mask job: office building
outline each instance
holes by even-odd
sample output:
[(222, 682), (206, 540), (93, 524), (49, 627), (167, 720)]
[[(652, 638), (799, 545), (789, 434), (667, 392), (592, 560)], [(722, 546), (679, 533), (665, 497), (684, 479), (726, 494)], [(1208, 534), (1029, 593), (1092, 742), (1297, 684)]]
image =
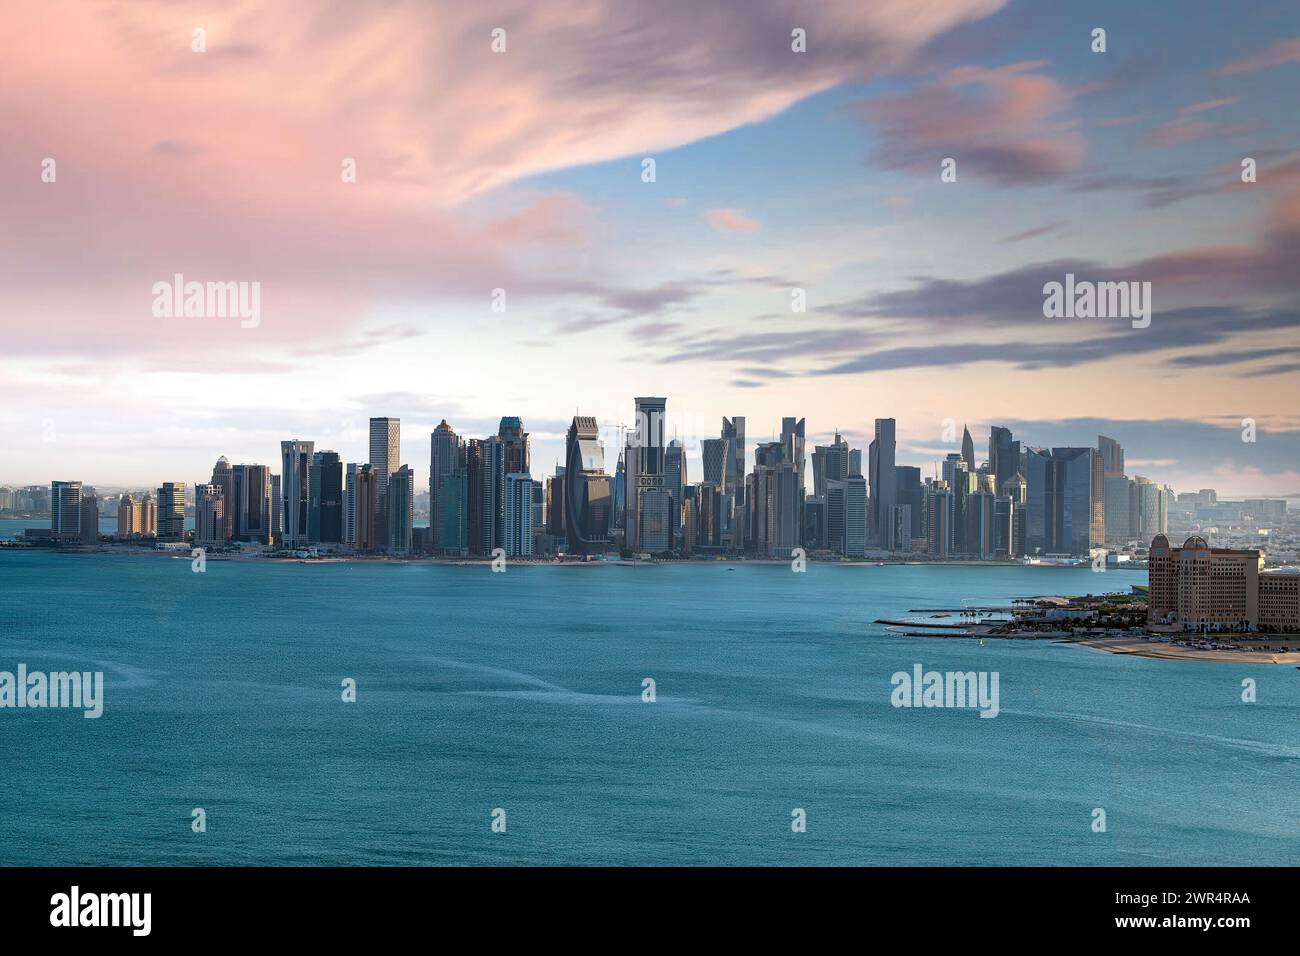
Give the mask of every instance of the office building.
[(534, 511), (533, 506), (536, 482), (526, 473), (513, 473), (505, 475), (503, 531), (503, 546), (507, 557), (526, 557), (534, 554)]
[(314, 441), (289, 440), (281, 442), (282, 465), (281, 478), (282, 507), (281, 526), (283, 533), (281, 540), (284, 546), (295, 548), (304, 547), (309, 541), (310, 507), (310, 468), (314, 451)]
[(79, 540), (81, 532), (81, 513), (82, 481), (51, 481), (50, 492), (50, 536), (53, 540), (74, 542)]
[(391, 545), (387, 526), (388, 508), (387, 489), (390, 477), (400, 466), (400, 419), (391, 417), (372, 417), (369, 421), (369, 461), (373, 486), (373, 537), (376, 549), (385, 550)]
[(157, 503), (157, 537), (160, 542), (177, 542), (184, 540), (185, 496), (185, 482), (165, 482), (158, 488)]

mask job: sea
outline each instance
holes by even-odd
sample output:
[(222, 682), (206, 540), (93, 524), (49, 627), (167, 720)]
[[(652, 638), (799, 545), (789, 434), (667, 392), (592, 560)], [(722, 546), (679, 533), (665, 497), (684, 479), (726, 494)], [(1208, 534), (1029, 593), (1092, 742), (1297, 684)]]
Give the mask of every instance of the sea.
[[(79, 709), (0, 709), (0, 864), (537, 865), (1295, 865), (1300, 858), (1300, 671), (1296, 667), (1136, 659), (1056, 642), (907, 637), (875, 622), (929, 608), (1005, 605), (1016, 597), (1129, 591), (1135, 572), (996, 565), (791, 565), (748, 562), (490, 566), (418, 562), (294, 562), (209, 559), (200, 574), (187, 557), (0, 550), (0, 671), (102, 671), (103, 716), (87, 720)], [(895, 675), (922, 670), (998, 675), (998, 716), (970, 707), (896, 707)]]

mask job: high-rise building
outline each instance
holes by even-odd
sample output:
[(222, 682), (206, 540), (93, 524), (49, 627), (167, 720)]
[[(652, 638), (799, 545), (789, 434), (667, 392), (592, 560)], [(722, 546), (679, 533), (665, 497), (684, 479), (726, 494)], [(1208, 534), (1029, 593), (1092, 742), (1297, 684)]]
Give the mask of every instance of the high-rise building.
[(414, 494), (414, 472), (406, 465), (402, 465), (391, 474), (388, 489), (388, 527), (390, 536), (388, 550), (396, 554), (409, 554), (412, 549), (413, 508)]
[(845, 481), (849, 473), (849, 445), (837, 431), (830, 446), (816, 446), (812, 454), (812, 464), (814, 488), (813, 493), (816, 498), (823, 499), (827, 496), (827, 481)]
[(281, 478), (279, 474), (272, 473), (269, 478), (271, 489), (271, 499), (273, 503), (271, 510), (271, 523), (270, 534), (272, 546), (279, 547), (283, 546), (283, 510), (278, 504), (282, 499), (282, 489)]
[(176, 542), (184, 539), (185, 495), (185, 482), (165, 482), (158, 488), (157, 503), (157, 537), (159, 541), (169, 541)]
[(372, 417), (369, 421), (369, 460), (374, 488), (373, 504), (374, 510), (374, 531), (375, 547), (381, 550), (387, 549), (390, 545), (387, 523), (388, 511), (387, 488), (390, 477), (400, 466), (400, 419), (391, 417)]
[[(625, 451), (625, 506), (624, 523), (625, 547), (632, 550), (659, 552), (668, 550), (671, 545), (670, 516), (672, 503), (665, 484), (665, 429), (666, 399), (661, 397), (636, 397), (635, 429), (629, 436)], [(652, 514), (646, 515), (646, 506), (652, 507)]]
[(1055, 554), (1086, 555), (1102, 544), (1105, 536), (1104, 488), (1100, 453), (1094, 448), (1029, 449), (1027, 457), (1026, 547), (1028, 554)]
[(678, 439), (672, 439), (665, 450), (665, 486), (671, 498), (669, 518), (670, 548), (675, 549), (679, 548), (682, 529), (681, 515), (685, 489), (688, 484), (687, 464), (684, 444)]
[(934, 481), (929, 484), (926, 490), (927, 549), (931, 555), (938, 557), (947, 557), (953, 553), (954, 545), (954, 518), (953, 495), (945, 481)]
[(309, 542), (310, 508), (310, 468), (314, 451), (314, 441), (295, 440), (281, 441), (282, 462), (281, 483), (282, 500), (279, 504), (282, 508), (281, 527), (283, 531), (282, 544), (288, 547), (302, 547)]
[(1123, 476), (1125, 472), (1124, 452), (1122, 446), (1116, 441), (1108, 437), (1098, 435), (1098, 450), (1102, 460), (1103, 477)]
[(844, 493), (845, 509), (845, 539), (844, 554), (848, 557), (865, 557), (867, 545), (868, 521), (867, 479), (860, 474), (853, 474), (846, 480)]
[(146, 491), (141, 500), (141, 507), (142, 535), (146, 537), (156, 537), (157, 531), (157, 507), (156, 502), (151, 492)]
[(82, 481), (51, 481), (50, 493), (51, 537), (55, 540), (78, 541), (81, 533), (81, 513)]
[(995, 492), (1000, 495), (1006, 494), (1005, 484), (1021, 471), (1022, 448), (1020, 442), (1013, 440), (1012, 432), (1005, 427), (992, 426), (989, 439), (989, 464), (994, 476)]
[(82, 544), (96, 544), (99, 539), (99, 514), (98, 497), (91, 488), (89, 494), (83, 494), (81, 500), (79, 521), (80, 525), (78, 538)]
[(232, 541), (234, 525), (234, 510), (233, 505), (234, 497), (232, 469), (227, 457), (221, 456), (214, 466), (212, 474), (211, 483), (220, 488), (223, 502), (223, 524), (221, 534), (222, 544)]
[(504, 503), (505, 483), (504, 460), (505, 444), (498, 435), (482, 439), (470, 439), (467, 445), (467, 469), (469, 493), (468, 526), (469, 549), (472, 554), (488, 555), (496, 548), (504, 546)]
[(731, 496), (737, 510), (742, 509), (745, 503), (744, 498), (747, 453), (746, 442), (746, 416), (734, 416), (730, 418), (723, 417), (721, 437), (728, 441), (733, 466), (728, 469), (723, 491)]
[(195, 485), (195, 518), (194, 543), (197, 547), (210, 548), (221, 547), (225, 542), (225, 502), (223, 488), (215, 483)]
[(789, 455), (799, 447), (791, 439), (795, 438), (793, 430), (784, 441), (761, 443), (755, 448), (755, 464), (746, 486), (746, 522), (750, 533), (749, 551), (767, 557), (788, 557), (793, 549), (801, 544), (804, 496), (800, 484), (797, 464)]
[(119, 499), (118, 514), (118, 525), (117, 534), (121, 537), (127, 537), (143, 534), (143, 510), (140, 502), (124, 492)]
[(600, 442), (596, 418), (589, 416), (575, 416), (569, 429), (566, 442), (566, 464), (564, 470), (564, 535), (570, 552), (586, 555), (605, 551), (610, 543), (611, 489), (609, 476), (604, 473), (603, 447)]
[(498, 436), (503, 442), (504, 465), (505, 473), (530, 474), (529, 434), (523, 430), (521, 418), (514, 416), (506, 416), (500, 420)]
[(894, 419), (876, 418), (875, 423), (875, 437), (869, 447), (871, 529), (872, 543), (878, 547), (886, 547), (889, 509), (897, 503), (896, 490), (896, 442), (895, 435), (896, 423)]
[(438, 529), (435, 545), (437, 553), (449, 555), (466, 555), (469, 549), (468, 532), (468, 477), (465, 470), (442, 474), (437, 489), (437, 515)]
[[(436, 498), (444, 477), (464, 472), (464, 443), (444, 418), (431, 435), (430, 475), (429, 480), (431, 540), (435, 553), (447, 548), (456, 552), (465, 546), (463, 542), (458, 545), (445, 545), (439, 539), (442, 523), (437, 518), (441, 510)], [(463, 508), (463, 500), (458, 506)]]
[(974, 474), (978, 471), (974, 453), (974, 444), (967, 426), (963, 426), (962, 453), (962, 459), (966, 462), (968, 472)]
[(907, 505), (910, 509), (911, 520), (910, 539), (924, 538), (924, 491), (919, 467), (910, 466), (895, 466), (895, 490), (896, 500), (899, 505)]
[(357, 551), (368, 552), (376, 550), (378, 546), (375, 530), (375, 522), (377, 511), (376, 499), (377, 495), (374, 466), (367, 463), (360, 466), (355, 473), (355, 497), (354, 538), (351, 546)]
[(1105, 474), (1103, 478), (1104, 518), (1104, 543), (1111, 545), (1121, 546), (1139, 537), (1137, 516), (1138, 498), (1135, 482), (1121, 474)]
[(896, 504), (890, 506), (886, 515), (886, 520), (882, 537), (882, 547), (890, 551), (899, 551), (910, 552), (912, 548), (912, 515), (911, 504)]
[(226, 504), (232, 511), (232, 539), (239, 542), (271, 544), (273, 531), (272, 515), (277, 509), (272, 507), (272, 493), (271, 476), (267, 465), (239, 464), (231, 468), (232, 495)]
[(729, 484), (729, 470), (734, 467), (734, 460), (731, 455), (729, 441), (724, 438), (702, 439), (701, 446), (703, 481), (721, 490)]
[(1149, 479), (1142, 476), (1135, 476), (1134, 481), (1134, 493), (1136, 501), (1136, 519), (1137, 537), (1146, 540), (1158, 535), (1168, 533), (1168, 493)]
[(313, 454), (310, 473), (310, 504), (309, 539), (312, 543), (329, 544), (340, 544), (344, 542), (343, 529), (344, 494), (342, 461), (339, 454), (331, 450), (322, 450)]
[(503, 547), (508, 558), (534, 555), (533, 503), (536, 484), (528, 473), (512, 473), (505, 476), (503, 529)]

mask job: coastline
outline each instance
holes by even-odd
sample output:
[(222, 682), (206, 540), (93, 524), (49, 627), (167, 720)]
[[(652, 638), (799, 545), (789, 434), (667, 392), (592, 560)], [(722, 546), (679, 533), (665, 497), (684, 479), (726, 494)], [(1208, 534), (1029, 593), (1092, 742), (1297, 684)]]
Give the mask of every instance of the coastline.
[(1139, 638), (1117, 637), (1113, 638), (1082, 638), (1062, 641), (1107, 653), (1165, 660), (1202, 661), (1222, 663), (1271, 664), (1284, 664), (1300, 665), (1300, 650), (1284, 652), (1244, 650), (1246, 651), (1202, 650), (1148, 641)]

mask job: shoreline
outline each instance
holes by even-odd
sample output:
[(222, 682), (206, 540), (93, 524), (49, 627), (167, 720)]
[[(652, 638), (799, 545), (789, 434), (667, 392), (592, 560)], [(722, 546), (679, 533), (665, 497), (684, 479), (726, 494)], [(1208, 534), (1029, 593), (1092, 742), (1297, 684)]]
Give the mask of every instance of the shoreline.
[(1164, 660), (1201, 661), (1219, 663), (1230, 663), (1300, 665), (1300, 650), (1286, 652), (1255, 650), (1201, 650), (1147, 641), (1140, 638), (1079, 638), (1061, 642), (1118, 655)]

